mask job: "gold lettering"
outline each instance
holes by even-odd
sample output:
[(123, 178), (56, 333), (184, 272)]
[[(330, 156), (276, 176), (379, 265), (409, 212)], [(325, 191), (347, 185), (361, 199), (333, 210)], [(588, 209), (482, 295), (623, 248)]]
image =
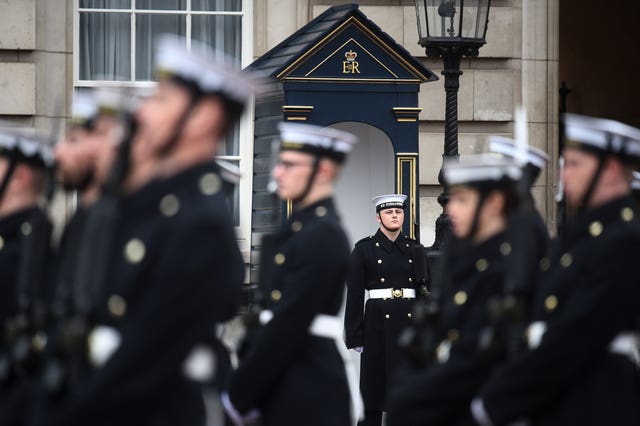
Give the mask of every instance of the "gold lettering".
[(343, 61), (343, 68), (342, 72), (343, 74), (347, 74), (349, 73), (351, 69), (351, 65), (349, 61)]
[(354, 73), (360, 73), (359, 69), (358, 68), (359, 63), (354, 61), (353, 62), (352, 68), (351, 72)]

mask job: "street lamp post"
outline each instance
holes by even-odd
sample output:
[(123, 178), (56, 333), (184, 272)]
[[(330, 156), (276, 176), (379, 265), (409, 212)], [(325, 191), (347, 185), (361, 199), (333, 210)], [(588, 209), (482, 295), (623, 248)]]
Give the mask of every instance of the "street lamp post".
[[(448, 158), (458, 158), (458, 109), (457, 102), (459, 85), (460, 69), (460, 63), (463, 57), (474, 58), (478, 56), (479, 48), (486, 43), (485, 39), (489, 16), (490, 0), (416, 0), (416, 8), (419, 38), (419, 44), (425, 48), (426, 57), (442, 57), (444, 67), (442, 73), (445, 77), (444, 84), (446, 93), (445, 134), (443, 154), (443, 162)], [(435, 241), (430, 248), (430, 252), (439, 251), (442, 247), (444, 232), (448, 224), (448, 220), (444, 212), (444, 208), (448, 200), (449, 192), (444, 182), (442, 168), (438, 175), (438, 181), (444, 188), (438, 199), (438, 203), (442, 206), (443, 211), (436, 221), (436, 230)]]

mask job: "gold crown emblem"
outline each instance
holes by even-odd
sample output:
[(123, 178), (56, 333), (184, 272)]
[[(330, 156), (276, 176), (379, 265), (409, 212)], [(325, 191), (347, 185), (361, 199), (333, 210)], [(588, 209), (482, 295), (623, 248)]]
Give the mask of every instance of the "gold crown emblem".
[(357, 53), (351, 50), (350, 50), (346, 52), (345, 53), (345, 57), (347, 61), (355, 61), (356, 57), (357, 57)]

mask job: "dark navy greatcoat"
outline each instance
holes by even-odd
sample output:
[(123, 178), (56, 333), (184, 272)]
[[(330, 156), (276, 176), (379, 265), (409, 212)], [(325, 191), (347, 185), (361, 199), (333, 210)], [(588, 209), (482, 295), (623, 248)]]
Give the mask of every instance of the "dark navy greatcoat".
[(18, 314), (17, 289), (18, 270), (21, 257), (21, 249), (24, 235), (23, 231), (31, 216), (36, 210), (36, 208), (31, 208), (16, 212), (0, 219), (0, 277), (2, 289), (2, 296), (0, 299), (0, 319), (4, 325), (6, 320), (13, 317)]
[(613, 201), (585, 213), (569, 226), (553, 255), (539, 262), (543, 273), (536, 294), (532, 319), (546, 331), (531, 341), (531, 349), (513, 360), (487, 383), (480, 395), (494, 425), (503, 425), (518, 419), (529, 419), (535, 425), (640, 425), (640, 379), (638, 368), (627, 355), (612, 352), (609, 345), (621, 333), (637, 331), (640, 312), (640, 287), (637, 274), (637, 264), (640, 257), (640, 229), (632, 199), (624, 197)]
[[(25, 233), (31, 229), (30, 218), (39, 211), (36, 207), (25, 209), (8, 215), (0, 219), (0, 284), (2, 288), (2, 297), (0, 297), (0, 323), (2, 327), (2, 339), (0, 343), (0, 350), (4, 362), (8, 362), (8, 366), (12, 366), (13, 358), (13, 350), (6, 338), (6, 329), (8, 322), (20, 313), (17, 288), (20, 264), (23, 257), (23, 249), (25, 241)], [(27, 388), (16, 379), (16, 375), (9, 369), (0, 386), (0, 423), (8, 425), (17, 424), (26, 404)]]
[(261, 284), (267, 300), (265, 308), (273, 312), (273, 319), (259, 330), (248, 354), (230, 380), (229, 397), (235, 408), (243, 414), (254, 408), (260, 410), (264, 426), (350, 426), (350, 401), (345, 369), (334, 339), (310, 335), (308, 328), (317, 314), (337, 315), (342, 302), (349, 252), (347, 238), (342, 228), (332, 199), (326, 198), (293, 213), (271, 246), (273, 250), (261, 257), (272, 265), (261, 265)]
[(434, 361), (427, 369), (407, 375), (398, 381), (391, 394), (388, 421), (389, 426), (404, 426), (437, 425), (448, 426), (472, 424), (469, 409), (472, 398), (495, 366), (504, 361), (505, 353), (495, 347), (494, 342), (482, 340), (491, 333), (495, 335), (494, 321), (489, 317), (489, 301), (502, 296), (506, 269), (511, 252), (511, 246), (503, 232), (477, 245), (449, 243), (457, 248), (454, 256), (449, 255), (447, 284), (443, 290), (440, 314), (436, 334), (440, 343), (435, 350)]
[(414, 299), (405, 298), (383, 299), (370, 299), (364, 304), (365, 290), (393, 288), (398, 289), (405, 288), (414, 289), (418, 297), (419, 291), (414, 268), (416, 255), (424, 255), (424, 249), (414, 240), (408, 238), (401, 234), (392, 242), (379, 229), (376, 234), (365, 238), (357, 242), (350, 258), (347, 285), (348, 289), (345, 316), (346, 344), (348, 348), (364, 347), (361, 358), (361, 373), (360, 386), (366, 410), (384, 410), (386, 397), (392, 379), (402, 361), (402, 355), (397, 342), (401, 331), (411, 323), (411, 315)]
[(184, 361), (194, 346), (210, 338), (215, 322), (227, 320), (235, 314), (238, 308), (244, 269), (217, 166), (212, 162), (206, 162), (183, 171), (168, 179), (151, 183), (123, 200), (120, 219), (114, 232), (105, 289), (99, 289), (92, 315), (93, 325), (111, 327), (121, 339), (117, 348), (102, 365), (91, 364), (87, 374), (73, 388), (62, 405), (49, 415), (45, 423), (64, 425), (112, 425), (127, 426), (202, 425), (204, 421), (204, 407), (199, 385), (186, 378), (183, 369)]

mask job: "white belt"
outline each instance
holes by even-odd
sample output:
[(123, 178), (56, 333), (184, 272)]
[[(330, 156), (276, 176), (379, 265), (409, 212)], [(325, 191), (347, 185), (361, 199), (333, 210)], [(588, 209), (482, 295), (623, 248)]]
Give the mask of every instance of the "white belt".
[(397, 289), (391, 288), (387, 288), (383, 289), (373, 289), (369, 290), (369, 298), (376, 299), (384, 299), (407, 298), (416, 298), (416, 293), (415, 289), (407, 288), (401, 288)]
[[(323, 314), (318, 314), (313, 320), (309, 328), (309, 333), (314, 336), (333, 339), (340, 354), (344, 365), (348, 384), (351, 402), (353, 425), (364, 418), (364, 404), (359, 389), (355, 368), (348, 350), (343, 340), (343, 322), (339, 317)], [(263, 310), (258, 317), (261, 324), (267, 324), (273, 317), (273, 312), (269, 310)]]
[(622, 333), (616, 336), (609, 345), (609, 352), (625, 356), (631, 360), (636, 366), (640, 367), (640, 336), (636, 333), (632, 333)]

